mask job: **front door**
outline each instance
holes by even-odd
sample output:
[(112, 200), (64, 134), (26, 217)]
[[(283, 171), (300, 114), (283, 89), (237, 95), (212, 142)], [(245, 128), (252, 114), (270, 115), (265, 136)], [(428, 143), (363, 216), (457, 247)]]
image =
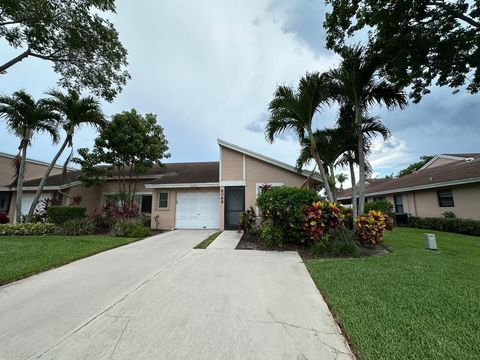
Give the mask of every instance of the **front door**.
[(240, 223), (240, 217), (241, 213), (245, 210), (245, 187), (225, 187), (225, 212), (224, 216), (225, 220), (225, 226), (224, 226), (226, 230), (235, 230), (239, 229)]

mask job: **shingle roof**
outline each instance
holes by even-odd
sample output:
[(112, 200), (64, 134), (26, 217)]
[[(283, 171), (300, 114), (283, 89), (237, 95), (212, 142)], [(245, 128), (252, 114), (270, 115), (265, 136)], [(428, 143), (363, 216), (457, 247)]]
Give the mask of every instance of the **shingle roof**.
[[(162, 166), (156, 165), (141, 177), (148, 177), (153, 180), (148, 183), (157, 184), (167, 184), (204, 183), (219, 182), (219, 162), (193, 162), (191, 163), (167, 163)], [(69, 172), (65, 175), (61, 174), (50, 176), (47, 180), (46, 186), (64, 186), (79, 180), (82, 173), (79, 170)], [(30, 180), (24, 182), (24, 187), (34, 187), (39, 185), (41, 178)], [(113, 177), (117, 174), (114, 170), (108, 174)]]
[[(366, 187), (366, 194), (387, 193), (394, 193), (397, 191), (405, 191), (410, 188), (430, 186), (434, 187), (445, 183), (470, 179), (477, 179), (480, 183), (480, 159), (469, 161), (460, 161), (453, 163), (436, 167), (425, 169), (412, 174), (382, 182), (378, 184), (371, 184)], [(351, 196), (351, 188), (340, 192), (337, 197), (341, 199), (347, 198)]]
[(197, 183), (208, 183), (219, 182), (219, 162), (198, 162), (194, 163), (177, 163), (165, 164), (165, 167), (155, 169), (155, 175), (158, 175), (157, 179), (149, 182), (153, 184), (174, 184)]

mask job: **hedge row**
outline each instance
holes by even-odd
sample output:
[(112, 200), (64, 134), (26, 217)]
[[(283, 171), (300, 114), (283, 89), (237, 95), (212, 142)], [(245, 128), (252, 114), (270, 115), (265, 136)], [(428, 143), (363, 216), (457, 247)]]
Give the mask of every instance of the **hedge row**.
[(55, 225), (48, 223), (23, 223), (19, 224), (0, 224), (0, 235), (6, 236), (21, 235), (43, 235), (52, 234), (55, 229)]
[(86, 215), (86, 207), (82, 206), (78, 206), (49, 206), (47, 212), (48, 222), (58, 225), (61, 225), (70, 220), (84, 218)]
[(414, 228), (427, 229), (442, 231), (474, 236), (480, 236), (480, 221), (476, 220), (469, 219), (451, 218), (431, 218), (427, 217), (423, 218), (417, 217), (409, 217), (409, 226)]

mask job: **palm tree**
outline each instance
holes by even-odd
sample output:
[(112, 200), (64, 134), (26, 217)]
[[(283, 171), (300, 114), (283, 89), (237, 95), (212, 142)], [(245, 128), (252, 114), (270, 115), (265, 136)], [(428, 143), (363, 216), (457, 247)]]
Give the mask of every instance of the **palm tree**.
[(28, 215), (32, 216), (35, 210), (47, 180), (53, 168), (64, 151), (67, 146), (72, 149), (64, 165), (64, 171), (73, 154), (73, 140), (76, 129), (84, 125), (88, 125), (100, 128), (104, 127), (106, 123), (99, 101), (92, 96), (80, 97), (79, 93), (73, 90), (68, 91), (66, 94), (56, 90), (52, 90), (47, 93), (51, 97), (44, 102), (58, 113), (62, 120), (62, 126), (66, 134), (66, 136), (60, 148), (52, 160), (38, 187)]
[(401, 108), (405, 107), (407, 103), (406, 95), (401, 88), (384, 80), (379, 73), (380, 65), (376, 57), (371, 55), (361, 46), (358, 45), (353, 47), (346, 47), (339, 52), (343, 59), (339, 68), (329, 71), (330, 83), (330, 96), (341, 104), (352, 104), (355, 114), (355, 124), (357, 128), (357, 139), (359, 174), (359, 213), (363, 213), (365, 198), (365, 165), (364, 138), (362, 135), (362, 125), (363, 121), (368, 115), (368, 108), (376, 104), (385, 105), (390, 111), (397, 106)]
[[(313, 133), (318, 154), (323, 161), (324, 169), (328, 176), (329, 184), (334, 200), (336, 200), (335, 177), (335, 171), (336, 161), (341, 154), (345, 151), (344, 144), (342, 137), (343, 135), (338, 128), (327, 128), (322, 130), (318, 130)], [(302, 169), (306, 165), (313, 159), (311, 151), (311, 142), (309, 138), (305, 138), (301, 140), (301, 147), (300, 154), (295, 165), (298, 169)]]
[(310, 151), (318, 166), (326, 193), (329, 200), (333, 202), (333, 196), (328, 181), (323, 162), (317, 150), (316, 142), (312, 126), (313, 118), (315, 114), (323, 105), (328, 103), (328, 98), (327, 89), (324, 85), (324, 76), (317, 73), (307, 73), (299, 82), (298, 90), (296, 92), (287, 86), (279, 86), (276, 91), (273, 99), (269, 105), (270, 117), (267, 123), (266, 130), (266, 139), (270, 142), (274, 141), (275, 137), (288, 130), (293, 130), (297, 135), (300, 141), (306, 137), (310, 140)]
[(337, 180), (340, 184), (340, 189), (343, 190), (343, 184), (348, 178), (346, 174), (342, 173), (336, 175), (336, 182)]
[(21, 210), (23, 190), (23, 184), (25, 173), (25, 162), (27, 153), (27, 149), (30, 144), (32, 139), (35, 134), (44, 132), (50, 135), (54, 143), (57, 143), (59, 139), (57, 128), (59, 117), (43, 100), (35, 101), (32, 96), (22, 90), (14, 93), (11, 97), (3, 96), (0, 97), (0, 116), (6, 121), (8, 130), (20, 138), (19, 153), (20, 151), (20, 162), (18, 170), (18, 175), (16, 179), (17, 194), (16, 203), (16, 221), (18, 224), (21, 220)]
[[(356, 191), (357, 189), (355, 171), (354, 167), (359, 164), (358, 145), (357, 147), (358, 138), (357, 133), (358, 129), (356, 125), (354, 108), (349, 104), (345, 104), (340, 108), (337, 123), (338, 128), (342, 135), (343, 148), (345, 152), (337, 161), (337, 166), (349, 166), (352, 191), (352, 196), (353, 216), (356, 217), (359, 212), (357, 212), (357, 196)], [(386, 141), (390, 135), (389, 130), (375, 117), (363, 117), (362, 121), (361, 130), (363, 149), (362, 153), (366, 156), (371, 152), (372, 139), (379, 135)], [(369, 174), (372, 170), (369, 162), (365, 159), (365, 172)]]

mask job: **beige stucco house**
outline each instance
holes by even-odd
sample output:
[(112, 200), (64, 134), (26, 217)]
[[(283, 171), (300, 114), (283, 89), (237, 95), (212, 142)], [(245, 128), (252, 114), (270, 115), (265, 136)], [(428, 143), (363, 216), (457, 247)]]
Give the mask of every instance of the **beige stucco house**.
[[(441, 217), (444, 212), (453, 212), (457, 218), (468, 218), (480, 220), (480, 154), (475, 153), (471, 154), (441, 154), (436, 156), (415, 173), (394, 179), (373, 179), (366, 185), (366, 202), (386, 200), (392, 203), (397, 214), (406, 214), (421, 217)], [(347, 189), (338, 194), (338, 201), (351, 205), (351, 189)]]
[[(308, 172), (299, 172), (292, 166), (219, 139), (219, 161), (213, 162), (169, 163), (162, 167), (156, 166), (147, 174), (141, 175), (137, 190), (137, 200), (142, 212), (151, 215), (151, 227), (155, 229), (195, 229), (199, 228), (220, 229), (238, 229), (240, 213), (250, 206), (254, 206), (262, 185), (300, 187), (305, 186), (310, 175)], [(74, 195), (81, 195), (83, 199), (82, 203), (90, 212), (103, 206), (107, 198), (117, 192), (117, 181), (113, 178), (101, 185), (87, 188), (79, 180), (81, 173), (78, 169), (65, 174), (56, 174), (49, 177), (42, 196), (51, 198), (55, 197), (62, 198), (66, 205)], [(26, 212), (31, 204), (31, 196), (38, 186), (40, 178), (24, 181), (25, 201), (22, 205), (22, 212)], [(0, 193), (9, 195), (9, 215), (13, 220), (15, 212), (15, 190), (5, 185), (0, 188)], [(320, 182), (319, 178), (315, 176), (312, 181)]]

